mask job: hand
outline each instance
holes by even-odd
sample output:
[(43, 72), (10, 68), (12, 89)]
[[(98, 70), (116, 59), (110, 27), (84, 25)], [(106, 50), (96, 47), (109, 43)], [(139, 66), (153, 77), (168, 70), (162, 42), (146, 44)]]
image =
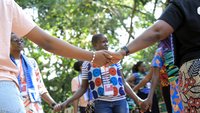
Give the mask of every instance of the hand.
[(62, 110), (62, 104), (58, 104), (54, 106), (53, 109), (54, 112), (58, 112)]
[(152, 101), (152, 99), (146, 98), (148, 99), (146, 99), (142, 102), (140, 106), (142, 110), (142, 112), (146, 112), (148, 109), (151, 113)]
[(101, 51), (96, 51), (95, 54), (95, 58), (93, 63), (97, 66), (99, 67), (102, 66), (106, 65), (110, 63), (111, 63), (111, 61), (113, 57), (110, 53), (105, 50), (99, 50)]
[(54, 112), (58, 112), (65, 109), (69, 104), (67, 100), (66, 101), (60, 104), (55, 105), (54, 108)]
[(122, 59), (123, 59), (125, 54), (124, 55), (122, 51), (117, 52), (105, 51), (112, 56), (111, 62), (110, 62), (106, 65), (109, 65), (117, 63)]

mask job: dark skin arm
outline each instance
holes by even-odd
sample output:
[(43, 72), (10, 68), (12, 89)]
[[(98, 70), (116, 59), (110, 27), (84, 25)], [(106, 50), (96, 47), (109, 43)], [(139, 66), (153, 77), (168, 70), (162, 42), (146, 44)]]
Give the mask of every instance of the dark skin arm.
[(122, 70), (120, 70), (120, 72), (122, 76), (122, 81), (123, 81), (126, 94), (130, 97), (139, 105), (140, 105), (140, 104), (143, 100), (136, 95), (136, 94), (132, 89), (129, 84), (125, 81), (124, 76), (122, 72)]
[(159, 83), (159, 80), (160, 68), (152, 68), (153, 74), (152, 78), (152, 82), (150, 92), (148, 95), (147, 99), (142, 103), (142, 107), (145, 108), (146, 108), (147, 104), (149, 106), (149, 110), (151, 110), (152, 102), (154, 93), (158, 83)]
[(56, 104), (56, 103), (53, 98), (52, 98), (48, 92), (45, 93), (41, 95), (41, 96), (44, 101), (48, 103), (48, 105), (52, 107), (51, 105), (54, 103)]
[[(159, 20), (156, 22), (150, 27), (146, 30), (139, 36), (132, 41), (132, 42), (127, 45), (127, 47), (130, 53), (131, 54), (143, 49), (152, 45), (157, 42), (166, 38), (175, 31), (174, 30), (167, 22), (166, 22), (162, 20)], [(120, 50), (119, 52), (113, 53), (115, 52), (110, 52), (110, 54), (117, 59), (122, 59), (126, 54), (124, 50)], [(120, 61), (118, 60), (113, 60), (112, 62), (116, 63)]]
[(137, 91), (142, 87), (146, 85), (146, 83), (150, 81), (152, 77), (153, 71), (152, 67), (150, 70), (150, 71), (140, 83), (136, 85), (133, 89), (135, 91)]
[(129, 84), (131, 88), (135, 87), (134, 83), (135, 79), (135, 77), (131, 75), (127, 77), (126, 82)]
[[(78, 104), (79, 100), (77, 99), (78, 100), (74, 100), (73, 103), (74, 113), (77, 113), (78, 111)], [(75, 93), (76, 92), (72, 92), (74, 96)]]
[[(86, 61), (91, 61), (93, 57), (93, 53), (79, 48), (72, 45), (64, 41), (54, 37), (48, 34), (40, 28), (41, 27), (35, 26), (26, 36), (27, 38), (41, 47), (50, 52), (61, 56), (69, 58), (73, 58)], [(97, 51), (96, 54), (94, 62), (97, 66), (99, 66), (107, 64), (111, 60), (112, 56), (105, 52), (107, 51), (103, 50), (101, 51)]]
[(65, 109), (68, 105), (74, 101), (79, 99), (87, 90), (88, 86), (88, 80), (84, 80), (83, 78), (81, 86), (76, 92), (73, 96), (68, 99), (61, 104), (55, 106), (54, 108), (54, 112), (58, 112), (63, 109)]

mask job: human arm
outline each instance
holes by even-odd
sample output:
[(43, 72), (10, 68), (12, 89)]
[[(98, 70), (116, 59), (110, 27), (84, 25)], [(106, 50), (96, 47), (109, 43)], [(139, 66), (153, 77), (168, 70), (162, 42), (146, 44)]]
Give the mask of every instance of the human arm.
[(135, 75), (134, 77), (131, 73), (131, 75), (127, 77), (126, 81), (130, 86), (131, 88), (135, 87), (134, 83), (135, 79)]
[[(86, 61), (91, 61), (93, 57), (93, 53), (77, 47), (70, 44), (64, 41), (54, 37), (48, 34), (40, 28), (41, 27), (35, 26), (26, 36), (26, 37), (41, 47), (50, 52), (55, 54), (69, 58), (73, 58)], [(95, 55), (94, 64), (97, 64), (95, 65), (99, 66), (107, 64), (108, 61), (109, 63), (112, 56), (111, 56), (103, 50), (100, 51), (96, 51)]]
[[(24, 36), (46, 50), (53, 53), (64, 57), (71, 58), (75, 58), (80, 60), (91, 61), (93, 58), (93, 53), (79, 48), (72, 45), (66, 42), (52, 36), (48, 34), (42, 29), (38, 26), (32, 20), (23, 10), (15, 1), (11, 0), (11, 7), (12, 13), (11, 11), (12, 17), (12, 31), (9, 31), (16, 33), (19, 37), (23, 37)], [(101, 51), (96, 52), (94, 62), (97, 66), (101, 66), (107, 64), (109, 61), (110, 63), (111, 56), (103, 50)]]
[(33, 65), (36, 77), (36, 79), (38, 87), (39, 94), (40, 94), (42, 99), (46, 102), (47, 102), (50, 107), (52, 108), (57, 104), (53, 98), (51, 97), (46, 88), (41, 75), (37, 62), (32, 58), (29, 58), (30, 63), (34, 64)]
[(146, 83), (150, 81), (152, 77), (152, 70), (153, 72), (152, 68), (151, 68), (149, 73), (146, 75), (144, 79), (142, 79), (142, 80), (139, 84), (135, 85), (136, 86), (132, 89), (135, 91), (137, 91), (142, 87), (146, 85)]
[(55, 101), (50, 95), (47, 91), (46, 93), (42, 94), (41, 97), (44, 101), (48, 103), (48, 104), (51, 108), (55, 108), (54, 107), (57, 103)]
[(79, 99), (87, 90), (88, 86), (88, 80), (84, 79), (82, 79), (82, 83), (80, 88), (78, 89), (74, 95), (65, 101), (61, 104), (58, 105), (54, 107), (54, 111), (57, 112), (65, 108), (72, 102), (75, 100)]
[(132, 98), (139, 106), (142, 101), (143, 100), (139, 97), (137, 95), (132, 89), (129, 84), (125, 81), (124, 76), (121, 68), (120, 72), (122, 77), (122, 81), (123, 81), (126, 94), (131, 98)]
[[(78, 113), (78, 107), (79, 99), (75, 100), (73, 102), (74, 113)], [(72, 93), (75, 94), (75, 92)]]
[[(71, 82), (71, 86), (72, 94), (74, 95), (79, 88), (80, 86), (80, 78), (79, 80), (80, 75), (78, 75), (78, 76), (73, 78)], [(74, 112), (75, 113), (79, 112), (78, 111), (78, 107), (79, 99), (75, 100), (74, 99), (72, 106), (73, 104)]]
[(159, 81), (160, 68), (153, 68), (153, 74), (151, 87), (150, 92), (148, 95), (147, 99), (143, 102), (141, 106), (143, 106), (143, 107), (148, 105), (149, 106), (149, 110), (151, 110), (153, 98), (154, 93), (156, 88)]

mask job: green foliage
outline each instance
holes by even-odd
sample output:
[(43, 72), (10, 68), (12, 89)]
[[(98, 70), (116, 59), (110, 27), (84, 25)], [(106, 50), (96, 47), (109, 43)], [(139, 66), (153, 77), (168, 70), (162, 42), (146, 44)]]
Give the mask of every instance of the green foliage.
[[(149, 3), (155, 3), (155, 9), (158, 4), (165, 4), (160, 0), (27, 0), (17, 0), (20, 6), (33, 10), (35, 12), (33, 16), (34, 21), (41, 27), (46, 30), (48, 30), (50, 34), (56, 37), (66, 41), (84, 49), (91, 50), (91, 45), (90, 43), (91, 35), (98, 33), (104, 33), (108, 38), (110, 47), (115, 49), (119, 48), (119, 41), (118, 36), (121, 36), (122, 32), (117, 32), (117, 29), (124, 29), (128, 34), (128, 43), (131, 38), (134, 39), (135, 28), (145, 28), (152, 24), (155, 20), (153, 12), (148, 10), (143, 7)], [(76, 60), (71, 60), (61, 57), (53, 55), (40, 48), (31, 42), (27, 41), (26, 46), (27, 48), (25, 52), (27, 55), (32, 57), (36, 59), (38, 63), (42, 73), (44, 80), (46, 86), (51, 95), (57, 102), (66, 100), (71, 94), (71, 79), (78, 74), (73, 70), (73, 65)], [(156, 47), (154, 46), (137, 53), (133, 56), (129, 58), (131, 61), (142, 60), (148, 63), (150, 62), (154, 53)], [(123, 63), (124, 67), (124, 71), (126, 75), (130, 74), (130, 68), (133, 62), (128, 62), (124, 60)], [(44, 103), (44, 108), (45, 112), (50, 112), (48, 105)], [(130, 23), (125, 21), (130, 20)]]

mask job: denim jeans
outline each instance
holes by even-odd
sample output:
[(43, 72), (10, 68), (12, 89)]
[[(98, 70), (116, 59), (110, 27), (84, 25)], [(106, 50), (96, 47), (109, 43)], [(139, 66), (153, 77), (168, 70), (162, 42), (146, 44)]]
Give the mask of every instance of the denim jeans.
[(20, 96), (20, 93), (15, 83), (11, 81), (0, 81), (0, 113), (26, 113), (25, 110), (25, 109), (24, 105)]
[(129, 113), (128, 105), (126, 100), (124, 99), (122, 100), (114, 101), (112, 102), (97, 100), (93, 103), (95, 103), (95, 108), (94, 106), (95, 112), (96, 113)]

